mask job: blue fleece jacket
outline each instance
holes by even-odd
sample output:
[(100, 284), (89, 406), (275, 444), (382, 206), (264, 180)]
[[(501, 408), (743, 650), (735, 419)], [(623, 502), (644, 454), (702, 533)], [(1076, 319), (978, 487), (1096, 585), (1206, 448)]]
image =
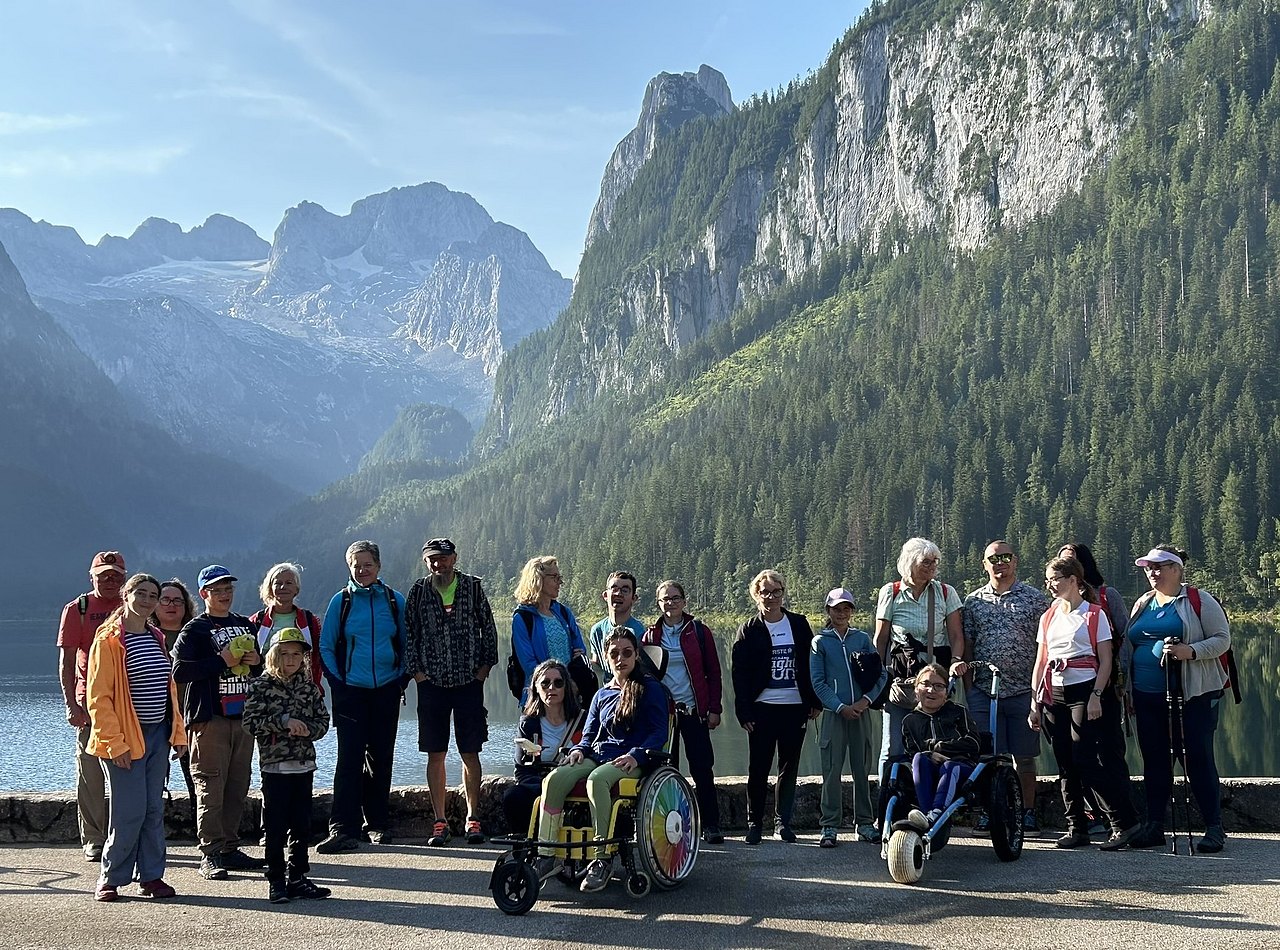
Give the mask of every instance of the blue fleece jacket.
[(604, 685), (593, 698), (580, 742), (574, 746), (586, 756), (601, 764), (609, 762), (622, 755), (632, 755), (641, 767), (650, 765), (650, 753), (664, 750), (669, 737), (668, 694), (659, 682), (647, 676), (644, 682), (645, 688), (629, 728), (622, 728), (614, 721), (621, 691), (612, 685)]
[[(337, 647), (343, 591), (334, 594), (324, 616), (320, 641), (320, 651), (325, 670), (331, 681), (359, 688), (377, 688), (400, 680), (404, 672), (402, 656), (404, 640), (403, 629), (398, 630), (387, 598), (388, 590), (379, 580), (367, 589), (350, 580), (345, 590), (350, 593), (352, 603), (345, 630), (346, 642), (345, 662), (339, 670)], [(402, 622), (405, 610), (404, 597), (392, 589)], [(398, 662), (395, 639), (398, 635), (401, 645), (401, 657)]]
[[(522, 604), (514, 611), (511, 626), (511, 636), (513, 648), (525, 677), (525, 688), (520, 702), (523, 707), (528, 695), (528, 690), (533, 672), (540, 663), (550, 658), (542, 616), (534, 605)], [(568, 632), (570, 651), (586, 653), (586, 647), (581, 631), (571, 610), (557, 601), (552, 601), (551, 609), (561, 620)]]
[[(843, 641), (833, 628), (823, 628), (812, 640), (809, 660), (812, 685), (824, 709), (837, 713), (842, 706), (852, 704), (864, 695), (853, 678), (849, 658), (856, 653), (873, 651), (874, 647), (868, 634), (856, 628), (850, 628)], [(882, 671), (880, 679), (869, 694), (873, 699), (887, 683), (887, 671)]]

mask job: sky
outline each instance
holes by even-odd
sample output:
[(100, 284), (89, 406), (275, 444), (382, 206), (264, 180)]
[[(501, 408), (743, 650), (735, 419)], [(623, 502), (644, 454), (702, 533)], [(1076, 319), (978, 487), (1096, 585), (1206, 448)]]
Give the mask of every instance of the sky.
[(21, 0), (7, 6), (0, 53), (0, 204), (56, 224), (71, 225), (91, 244), (105, 233), (128, 235), (148, 216), (166, 217), (188, 230), (216, 212), (236, 216), (269, 240), (285, 210), (307, 199), (343, 215), (357, 199), (395, 187), (433, 180), (474, 196), (494, 218), (526, 231), (555, 268), (570, 277), (575, 271), (603, 170), (617, 142), (634, 127), (647, 81), (659, 72), (696, 71), (704, 62), (725, 74), (736, 103), (814, 71), (865, 7), (865, 0), (784, 4), (776, 0), (529, 2), (387, 2), (236, 0), (182, 3), (162, 0)]

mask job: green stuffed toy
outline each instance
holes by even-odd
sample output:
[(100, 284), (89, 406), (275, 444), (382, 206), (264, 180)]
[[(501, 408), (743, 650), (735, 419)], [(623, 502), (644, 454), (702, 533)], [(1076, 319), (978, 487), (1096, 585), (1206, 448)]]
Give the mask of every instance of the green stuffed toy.
[[(251, 634), (242, 634), (233, 638), (227, 646), (238, 661), (244, 654), (256, 651), (258, 647), (255, 637)], [(247, 676), (249, 672), (249, 665), (238, 663), (228, 669), (233, 676)]]

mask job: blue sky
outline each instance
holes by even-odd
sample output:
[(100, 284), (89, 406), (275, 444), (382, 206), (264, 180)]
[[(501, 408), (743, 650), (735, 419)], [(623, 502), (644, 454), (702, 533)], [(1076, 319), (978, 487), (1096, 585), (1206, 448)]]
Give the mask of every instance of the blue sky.
[(341, 215), (362, 196), (431, 179), (474, 196), (495, 217), (528, 232), (556, 269), (573, 274), (604, 166), (616, 142), (634, 126), (647, 80), (660, 71), (694, 71), (704, 62), (724, 72), (736, 102), (815, 70), (866, 5), (864, 1), (612, 2), (275, 2), (242, 0), (178, 3), (147, 0), (47, 0), (7, 6), (0, 53), (0, 204), (55, 223), (71, 225), (91, 244), (104, 233), (129, 234), (146, 216), (168, 217), (188, 229), (218, 211), (246, 221), (268, 240), (286, 208), (310, 199)]

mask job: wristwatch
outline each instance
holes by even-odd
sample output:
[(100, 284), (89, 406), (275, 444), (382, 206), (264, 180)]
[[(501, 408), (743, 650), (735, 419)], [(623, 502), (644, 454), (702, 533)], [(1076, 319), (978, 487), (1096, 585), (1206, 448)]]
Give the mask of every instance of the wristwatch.
[(1104, 695), (1102, 690), (1094, 689), (1091, 694), (1100, 698)]

